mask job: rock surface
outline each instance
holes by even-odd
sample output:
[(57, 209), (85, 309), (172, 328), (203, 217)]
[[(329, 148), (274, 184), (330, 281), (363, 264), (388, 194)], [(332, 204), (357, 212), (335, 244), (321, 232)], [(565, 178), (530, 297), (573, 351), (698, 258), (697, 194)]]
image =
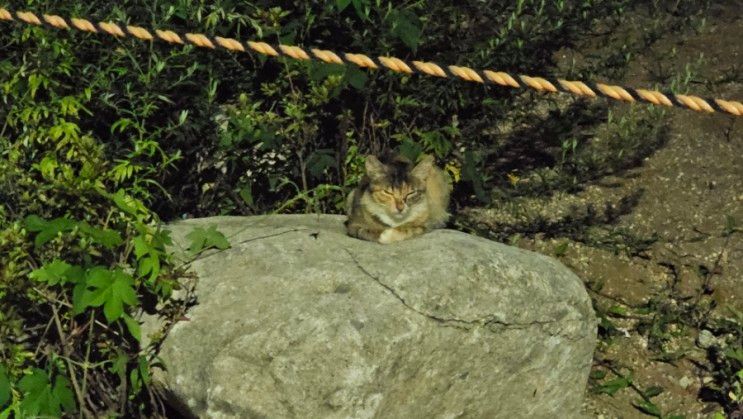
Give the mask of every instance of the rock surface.
[[(196, 292), (199, 303), (188, 312), (188, 321), (177, 322), (162, 345), (161, 356), (168, 368), (159, 378), (174, 398), (196, 416), (220, 418), (278, 417), (325, 418), (458, 418), (575, 417), (580, 408), (596, 338), (596, 320), (582, 281), (558, 262), (547, 257), (455, 231), (438, 230), (418, 238), (386, 246), (346, 237), (340, 215), (286, 215), (251, 217), (217, 217), (184, 221), (170, 225), (176, 245), (186, 246), (185, 235), (196, 227), (214, 225), (229, 238), (233, 248), (201, 257), (191, 265), (199, 278)], [(155, 319), (147, 319), (145, 330), (156, 328)]]

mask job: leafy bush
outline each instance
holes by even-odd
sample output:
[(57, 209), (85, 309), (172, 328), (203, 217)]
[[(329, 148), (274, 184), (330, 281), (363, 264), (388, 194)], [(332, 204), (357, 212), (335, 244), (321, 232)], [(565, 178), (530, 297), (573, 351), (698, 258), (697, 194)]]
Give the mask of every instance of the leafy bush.
[[(185, 216), (264, 213), (271, 211), (339, 211), (344, 194), (360, 177), (363, 155), (391, 147), (413, 157), (422, 152), (433, 153), (459, 183), (456, 196), (458, 204), (490, 199), (492, 187), (509, 187), (504, 171), (560, 167), (567, 175), (595, 173), (563, 124), (543, 131), (526, 130), (573, 112), (594, 124), (606, 116), (579, 101), (566, 110), (553, 103), (534, 109), (534, 93), (519, 96), (520, 92), (446, 80), (244, 54), (215, 51), (16, 24), (2, 23), (0, 68), (0, 326), (0, 417), (69, 414), (136, 416), (158, 414), (158, 396), (150, 386), (150, 369), (157, 363), (154, 347), (142, 348), (138, 319), (141, 312), (173, 307), (178, 274), (165, 247), (171, 242), (159, 222)], [(8, 8), (226, 36), (431, 61), (539, 75), (553, 65), (552, 54), (583, 36), (600, 17), (606, 26), (620, 21), (628, 0), (457, 2), (397, 2), (377, 0), (214, 2), (66, 2), (12, 1)], [(536, 165), (514, 157), (532, 152), (540, 159)], [(578, 69), (573, 76), (588, 76), (591, 69)]]

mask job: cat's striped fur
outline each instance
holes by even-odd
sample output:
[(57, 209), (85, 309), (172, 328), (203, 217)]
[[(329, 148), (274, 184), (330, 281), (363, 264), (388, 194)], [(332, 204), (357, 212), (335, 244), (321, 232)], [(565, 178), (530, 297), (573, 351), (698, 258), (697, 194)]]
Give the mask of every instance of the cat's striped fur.
[(381, 161), (374, 156), (367, 156), (365, 164), (366, 173), (359, 185), (347, 198), (347, 212), (348, 218), (345, 224), (348, 234), (361, 239), (383, 243), (390, 243), (407, 239), (444, 226), (450, 215), (447, 211), (451, 189), (446, 174), (434, 165), (434, 158), (425, 155), (415, 167), (409, 160), (399, 156), (388, 156)]

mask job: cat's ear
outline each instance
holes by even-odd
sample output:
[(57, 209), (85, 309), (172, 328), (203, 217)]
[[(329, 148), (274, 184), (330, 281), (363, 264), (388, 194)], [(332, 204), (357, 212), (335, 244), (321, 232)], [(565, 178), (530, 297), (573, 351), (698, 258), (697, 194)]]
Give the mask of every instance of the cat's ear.
[(368, 155), (366, 158), (365, 163), (366, 174), (372, 179), (376, 179), (382, 177), (385, 172), (385, 167), (376, 157), (372, 155)]
[(426, 180), (428, 177), (434, 165), (434, 158), (430, 155), (424, 155), (420, 162), (411, 170), (411, 175), (421, 180)]

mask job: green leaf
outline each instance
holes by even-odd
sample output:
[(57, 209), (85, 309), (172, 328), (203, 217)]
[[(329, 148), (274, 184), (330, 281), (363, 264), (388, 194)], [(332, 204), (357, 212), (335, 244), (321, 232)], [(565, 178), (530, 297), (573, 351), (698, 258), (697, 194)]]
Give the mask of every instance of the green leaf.
[(724, 355), (728, 358), (734, 359), (740, 362), (743, 362), (743, 348), (729, 348), (724, 351)]
[(134, 253), (136, 258), (138, 259), (146, 254), (151, 252), (155, 249), (148, 243), (144, 236), (140, 235), (135, 237), (132, 241), (134, 248)]
[(607, 310), (607, 312), (618, 316), (625, 316), (629, 313), (628, 312), (626, 308), (618, 305), (614, 305)]
[(30, 416), (38, 415), (41, 411), (42, 407), (49, 407), (50, 403), (50, 389), (49, 380), (45, 371), (38, 368), (34, 368), (31, 374), (24, 376), (18, 383), (18, 388), (23, 394), (20, 405), (20, 409), (25, 415)]
[(139, 259), (137, 267), (137, 275), (140, 277), (150, 274), (151, 279), (154, 279), (159, 274), (160, 268), (159, 259), (156, 257), (146, 257)]
[(422, 26), (420, 19), (416, 14), (408, 10), (403, 10), (393, 13), (392, 17), (393, 21), (392, 26), (393, 26), (392, 33), (402, 40), (409, 48), (415, 51), (420, 41)]
[(130, 372), (130, 380), (131, 386), (134, 392), (137, 392), (141, 389), (142, 385), (148, 386), (150, 382), (150, 377), (148, 364), (146, 358), (141, 355), (138, 359), (137, 368), (133, 368)]
[(28, 84), (30, 92), (30, 96), (33, 98), (35, 96), (36, 92), (45, 80), (44, 76), (34, 73), (28, 75)]
[(138, 305), (139, 302), (136, 291), (134, 287), (134, 281), (132, 277), (119, 268), (114, 271), (114, 284), (113, 286), (115, 295), (122, 300), (121, 301), (130, 306)]
[(367, 3), (371, 0), (352, 0), (352, 3), (357, 15), (363, 20), (368, 18), (369, 4)]
[(640, 315), (647, 315), (655, 312), (655, 308), (649, 307), (639, 307), (633, 309), (633, 312)]
[(73, 289), (72, 304), (73, 302), (73, 315), (78, 315), (82, 313), (88, 306), (84, 298), (86, 295), (86, 286), (85, 281), (79, 281)]
[(452, 147), (452, 143), (448, 137), (444, 134), (443, 130), (437, 130), (427, 131), (417, 130), (416, 133), (419, 137), (422, 144), (427, 152), (431, 152), (440, 157), (444, 157), (448, 155)]
[(127, 118), (120, 118), (112, 124), (110, 128), (110, 131), (113, 135), (118, 129), (119, 133), (120, 133), (124, 131), (128, 126), (136, 124), (131, 119)]
[(482, 159), (482, 156), (471, 150), (467, 149), (465, 152), (465, 157), (461, 175), (463, 181), (471, 182), (475, 194), (480, 201), (485, 202), (489, 202), (489, 196), (484, 187), (484, 182), (483, 173), (479, 166)]
[(554, 250), (554, 254), (556, 257), (560, 257), (565, 255), (568, 249), (569, 244), (568, 240), (563, 242), (555, 246)]
[(33, 368), (31, 374), (26, 375), (22, 377), (18, 384), (19, 389), (24, 393), (39, 392), (44, 386), (48, 384), (48, 378), (45, 371), (41, 369), (37, 368)]
[(129, 357), (123, 352), (117, 349), (117, 357), (113, 361), (111, 367), (109, 367), (109, 371), (118, 375), (121, 380), (124, 380), (126, 375), (126, 366), (129, 361)]
[(170, 235), (171, 234), (170, 230), (163, 229), (156, 232), (152, 234), (152, 240), (153, 244), (159, 248), (164, 249), (166, 245), (173, 245), (172, 239)]
[(63, 284), (68, 283), (78, 283), (84, 276), (84, 272), (83, 268), (77, 265), (70, 265), (67, 263), (56, 258), (55, 260), (42, 266), (42, 267), (33, 271), (29, 275), (29, 277), (40, 282), (45, 282), (49, 285)]
[(129, 378), (131, 388), (134, 393), (138, 393), (141, 389), (142, 384), (140, 378), (138, 369), (135, 368), (130, 371)]
[(346, 70), (346, 66), (339, 64), (331, 64), (319, 62), (311, 62), (309, 69), (309, 78), (313, 81), (318, 83), (324, 81), (328, 77), (332, 75), (343, 75)]
[(89, 237), (95, 242), (102, 245), (108, 249), (112, 249), (121, 244), (123, 241), (119, 232), (108, 229), (102, 229), (90, 226), (87, 222), (81, 222), (79, 225), (80, 231)]
[(618, 391), (627, 387), (632, 383), (626, 377), (620, 377), (615, 379), (614, 379), (600, 385), (597, 389), (598, 393), (603, 393), (612, 396)]
[(83, 282), (85, 278), (85, 271), (83, 267), (78, 265), (72, 265), (65, 273), (65, 282), (77, 284)]
[(144, 384), (147, 385), (151, 382), (150, 375), (149, 366), (147, 360), (143, 355), (138, 358), (138, 368)]
[(336, 161), (333, 155), (333, 150), (327, 149), (318, 149), (311, 153), (307, 159), (306, 163), (308, 170), (313, 177), (318, 178), (324, 173), (326, 169), (336, 166)]
[(645, 398), (651, 398), (660, 395), (664, 390), (662, 387), (658, 386), (653, 386), (646, 388), (643, 394), (644, 394)]
[(98, 307), (103, 305), (103, 309), (104, 315), (109, 323), (116, 321), (124, 314), (124, 305), (132, 306), (138, 304), (138, 299), (134, 285), (134, 281), (132, 277), (118, 268), (112, 271), (102, 267), (94, 267), (88, 273), (86, 280), (86, 289), (75, 306), (83, 309), (87, 307)]
[(660, 418), (663, 416), (659, 408), (653, 403), (649, 401), (645, 400), (638, 400), (632, 404), (639, 410), (649, 415)]
[(215, 226), (211, 226), (207, 229), (206, 244), (207, 247), (215, 247), (221, 250), (229, 249), (231, 246), (229, 242), (226, 238), (223, 233), (217, 231)]
[(151, 257), (146, 259), (147, 265), (146, 263), (147, 272), (149, 272), (149, 280), (154, 281), (157, 277), (161, 271), (161, 267), (160, 260), (156, 253), (151, 256)]
[(11, 398), (11, 386), (9, 378), (7, 374), (7, 371), (3, 365), (0, 365), (0, 408), (4, 407)]
[(124, 314), (123, 317), (125, 323), (131, 335), (139, 342), (141, 342), (141, 331), (139, 322), (127, 314)]
[(72, 266), (66, 262), (56, 259), (50, 263), (48, 263), (30, 273), (29, 277), (37, 281), (48, 283), (50, 285), (55, 285), (59, 283), (64, 283), (66, 279), (66, 273)]
[(135, 199), (129, 196), (122, 190), (118, 190), (115, 194), (109, 196), (119, 209), (131, 215), (136, 216), (137, 214), (137, 203)]
[(55, 400), (65, 411), (70, 412), (75, 410), (76, 406), (74, 395), (70, 387), (71, 387), (69, 381), (64, 376), (58, 375), (55, 380), (54, 387), (52, 391), (53, 400)]
[(106, 268), (101, 266), (97, 266), (90, 269), (86, 276), (86, 288), (94, 288), (92, 289), (86, 289), (82, 297), (83, 302), (81, 303), (86, 307), (98, 307), (104, 304), (106, 300), (110, 297), (110, 290), (112, 282), (112, 272)]
[(351, 3), (351, 0), (336, 0), (336, 5), (338, 9), (339, 12), (341, 12), (347, 8)]
[(28, 215), (24, 221), (25, 226), (29, 231), (38, 233), (34, 241), (36, 247), (39, 247), (56, 237), (58, 233), (71, 230), (78, 224), (74, 221), (66, 218), (59, 218), (49, 221), (44, 220), (36, 215)]
[(178, 124), (179, 125), (183, 125), (186, 120), (188, 117), (189, 111), (187, 110), (182, 110), (179, 115)]
[(412, 161), (415, 161), (419, 155), (423, 152), (423, 148), (420, 144), (407, 137), (402, 140), (398, 150), (398, 152)]
[(368, 79), (367, 73), (354, 65), (349, 65), (346, 70), (345, 77), (349, 84), (353, 87), (359, 90), (362, 90)]
[(110, 298), (104, 303), (104, 314), (108, 322), (110, 323), (120, 318), (124, 311), (124, 304), (131, 306), (138, 304), (138, 300), (136, 292), (134, 288), (134, 283), (133, 278), (119, 269), (114, 271), (114, 281), (111, 287), (112, 292)]
[(25, 376), (19, 381), (18, 388), (24, 394), (19, 407), (24, 417), (44, 416), (57, 417), (61, 417), (62, 411), (71, 412), (76, 409), (75, 401), (68, 381), (64, 376), (58, 375), (54, 381), (54, 385), (51, 384), (51, 380), (46, 371), (38, 368), (34, 368), (31, 374)]
[(53, 230), (55, 236), (59, 232), (68, 231), (73, 229), (78, 223), (74, 221), (66, 218), (56, 218), (48, 222), (47, 227), (42, 233), (47, 230)]
[(117, 320), (122, 316), (123, 312), (123, 305), (120, 300), (113, 297), (109, 297), (106, 301), (104, 305), (104, 314), (109, 324)]
[(38, 216), (33, 214), (26, 217), (24, 221), (25, 228), (30, 231), (35, 232), (41, 231), (46, 228), (47, 222)]
[[(141, 277), (149, 274), (150, 280), (154, 280), (159, 275), (161, 266), (160, 259), (161, 252), (153, 244), (149, 243), (144, 236), (140, 235), (133, 238), (134, 249), (134, 253), (137, 259), (137, 275)], [(164, 247), (164, 241), (170, 240), (167, 230), (151, 236), (153, 241), (158, 242), (159, 247)]]
[(606, 376), (606, 372), (602, 370), (593, 370), (592, 372), (591, 370), (590, 377), (591, 379), (598, 380), (602, 379)]
[(223, 250), (229, 248), (230, 246), (229, 242), (221, 232), (217, 231), (215, 226), (210, 226), (206, 229), (198, 227), (191, 231), (186, 237), (190, 242), (188, 249), (194, 255), (213, 247)]
[(50, 179), (54, 177), (54, 172), (57, 167), (59, 167), (59, 164), (55, 156), (51, 155), (46, 155), (42, 160), (36, 167), (41, 171), (43, 177)]
[(239, 195), (242, 199), (248, 206), (252, 206), (254, 203), (252, 192), (252, 186), (249, 182), (245, 187), (241, 188), (239, 192)]

